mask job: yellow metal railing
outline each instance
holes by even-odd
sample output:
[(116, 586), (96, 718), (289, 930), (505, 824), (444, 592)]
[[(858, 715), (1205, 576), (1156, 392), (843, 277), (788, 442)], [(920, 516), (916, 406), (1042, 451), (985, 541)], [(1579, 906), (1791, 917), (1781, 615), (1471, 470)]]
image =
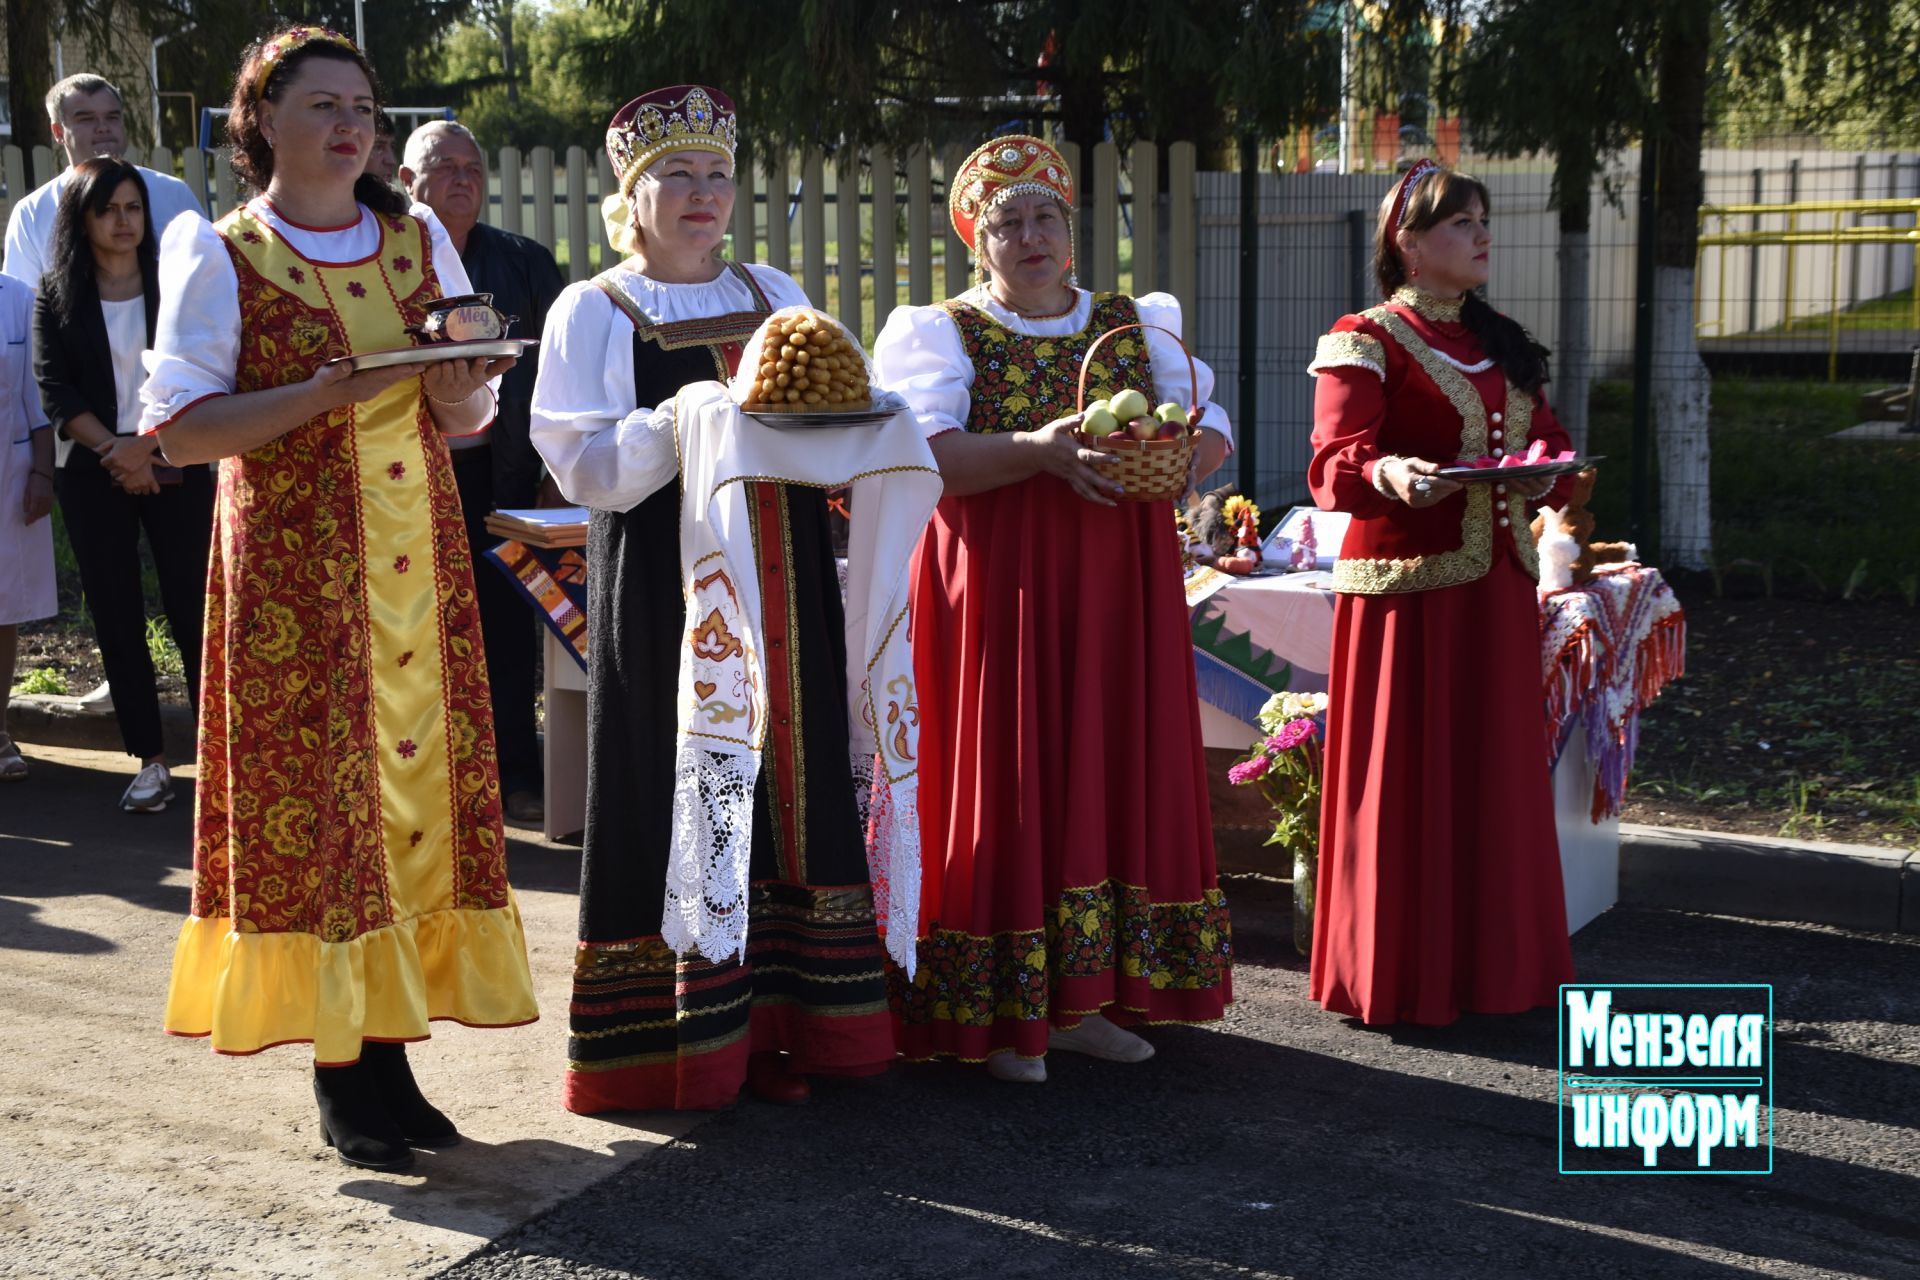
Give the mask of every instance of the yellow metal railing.
[[(1836, 378), (1841, 322), (1839, 295), (1841, 248), (1851, 246), (1911, 244), (1914, 248), (1915, 284), (1913, 290), (1911, 327), (1920, 331), (1920, 198), (1901, 198), (1714, 205), (1703, 205), (1699, 211), (1698, 252), (1702, 263), (1708, 250), (1717, 250), (1716, 272), (1717, 294), (1711, 319), (1703, 314), (1700, 284), (1702, 273), (1696, 268), (1694, 307), (1697, 336), (1734, 340), (1763, 340), (1779, 336), (1775, 333), (1750, 331), (1727, 332), (1728, 251), (1776, 246), (1786, 249), (1782, 329), (1793, 330), (1796, 275), (1795, 251), (1798, 246), (1826, 246), (1833, 249), (1829, 264), (1827, 325), (1829, 382)], [(1727, 229), (1732, 218), (1785, 217), (1785, 228), (1737, 231)], [(1861, 226), (1858, 217), (1913, 217), (1912, 226)], [(1804, 228), (1801, 219), (1826, 215), (1830, 221), (1825, 227)], [(1857, 220), (1852, 226), (1842, 221), (1850, 215)], [(1718, 229), (1706, 230), (1711, 220)]]

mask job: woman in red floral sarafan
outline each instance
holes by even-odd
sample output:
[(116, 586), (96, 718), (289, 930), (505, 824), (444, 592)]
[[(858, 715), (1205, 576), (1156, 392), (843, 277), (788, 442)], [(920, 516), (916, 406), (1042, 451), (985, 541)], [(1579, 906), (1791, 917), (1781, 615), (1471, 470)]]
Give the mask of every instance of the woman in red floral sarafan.
[(1435, 473), (1461, 459), (1500, 458), (1542, 441), (1556, 455), (1569, 441), (1545, 401), (1546, 350), (1474, 293), (1489, 277), (1489, 195), (1479, 181), (1423, 160), (1386, 194), (1375, 231), (1375, 271), (1385, 304), (1339, 320), (1321, 340), (1310, 370), (1317, 378), (1310, 486), (1319, 507), (1353, 514), (1334, 572), (1336, 600), (1310, 993), (1326, 1008), (1370, 1022), (1448, 1023), (1462, 1012), (1514, 1012), (1549, 1003), (1572, 974), (1545, 744), (1537, 596), (1538, 564), (1525, 509), (1530, 502), (1553, 505), (1571, 481), (1537, 478), (1463, 484)]
[[(1117, 503), (1099, 453), (1076, 444), (1076, 380), (1092, 341), (1113, 327), (1141, 322), (1180, 332), (1179, 303), (1169, 295), (1090, 294), (1072, 283), (1071, 172), (1057, 151), (1039, 139), (1012, 134), (978, 148), (951, 184), (950, 216), (983, 268), (984, 282), (940, 306), (896, 309), (875, 346), (876, 381), (905, 396), (929, 437), (947, 487), (916, 559), (912, 607), (921, 725), (920, 801), (925, 862), (918, 971), (912, 982), (894, 973), (893, 998), (904, 1055), (982, 1061), (1003, 1081), (1043, 1082), (1049, 1048), (1134, 1063), (1154, 1051), (1130, 1024), (1217, 1020), (1231, 996), (1229, 916), (1217, 883), (1181, 563), (1170, 503)], [(1196, 473), (1210, 474), (1230, 449), (1229, 427), (1204, 364), (1193, 387), (1177, 340), (1152, 329), (1121, 334), (1101, 346), (1088, 385), (1205, 407)]]
[(313, 1044), (321, 1136), (350, 1165), (404, 1169), (415, 1148), (457, 1143), (456, 1127), (419, 1094), (404, 1051), (439, 1019), (486, 1027), (523, 1024), (536, 1016), (520, 920), (507, 880), (495, 746), (468, 544), (444, 436), (483, 430), (493, 417), (492, 379), (511, 361), (451, 360), (355, 371), (341, 357), (407, 347), (431, 300), (470, 291), (459, 256), (430, 212), (365, 174), (379, 92), (366, 61), (347, 39), (319, 28), (295, 28), (250, 47), (242, 62), (229, 123), (237, 174), (257, 195), (216, 223), (178, 218), (162, 238), (160, 311), (141, 424), (177, 466), (222, 460), (207, 605), (192, 907), (176, 945), (165, 1028), (237, 1055), (292, 1042)]

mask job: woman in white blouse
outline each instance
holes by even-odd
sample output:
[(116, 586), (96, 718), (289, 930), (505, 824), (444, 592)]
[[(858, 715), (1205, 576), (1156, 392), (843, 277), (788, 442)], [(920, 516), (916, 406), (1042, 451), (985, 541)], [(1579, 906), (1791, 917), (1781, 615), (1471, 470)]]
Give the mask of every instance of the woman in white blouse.
[(141, 425), (172, 464), (222, 460), (208, 605), (192, 911), (177, 941), (165, 1025), (171, 1034), (210, 1037), (215, 1051), (242, 1055), (286, 1043), (312, 1043), (321, 1138), (351, 1165), (406, 1168), (415, 1146), (451, 1146), (460, 1134), (418, 1091), (404, 1045), (428, 1037), (430, 1020), (512, 1027), (536, 1017), (519, 916), (507, 883), (500, 789), (469, 551), (444, 436), (483, 430), (494, 410), (489, 383), (510, 361), (414, 361), (356, 372), (344, 357), (410, 347), (409, 333), (436, 299), (470, 291), (459, 257), (431, 213), (365, 173), (379, 92), (370, 67), (348, 39), (320, 28), (291, 28), (247, 50), (228, 116), (236, 173), (257, 195), (215, 223), (177, 219), (162, 238), (160, 316)]
[[(1049, 1047), (1132, 1063), (1153, 1052), (1126, 1024), (1217, 1019), (1231, 996), (1229, 926), (1215, 871), (1191, 649), (1171, 504), (1117, 502), (1100, 453), (1076, 444), (1075, 383), (1092, 342), (1111, 328), (1140, 323), (1181, 331), (1179, 303), (1168, 295), (1089, 294), (1072, 281), (1072, 175), (1062, 157), (1041, 139), (1012, 134), (978, 148), (949, 183), (950, 216), (983, 270), (982, 284), (941, 305), (895, 310), (875, 346), (876, 381), (905, 396), (927, 434), (947, 487), (917, 556), (912, 615), (921, 718), (920, 807), (926, 864), (918, 972), (911, 983), (897, 973), (893, 995), (904, 1055), (982, 1061), (1003, 1081), (1043, 1082)], [(1192, 386), (1185, 357), (1167, 332), (1122, 332), (1099, 349), (1091, 385), (1204, 407), (1195, 472), (1210, 474), (1229, 451), (1229, 427), (1204, 364)]]
[[(774, 309), (808, 303), (798, 284), (778, 270), (726, 261), (721, 251), (732, 213), (736, 114), (720, 91), (679, 84), (634, 98), (610, 122), (606, 145), (620, 188), (605, 206), (610, 237), (626, 260), (562, 293), (546, 320), (530, 433), (564, 495), (593, 509), (589, 537), (588, 807), (564, 1103), (573, 1112), (731, 1107), (744, 1084), (764, 1101), (805, 1101), (810, 1073), (871, 1074), (895, 1057), (880, 948), (851, 773), (846, 715), (845, 633), (824, 496), (819, 489), (762, 480), (748, 486), (762, 620), (773, 635), (761, 653), (769, 710), (753, 806), (745, 961), (677, 957), (661, 938), (673, 824), (697, 820), (674, 812), (679, 663), (689, 629), (681, 561), (681, 489), (673, 413), (681, 387), (730, 376), (746, 341)], [(739, 644), (723, 627), (703, 632), (714, 645)]]
[(138, 435), (143, 352), (152, 344), (158, 309), (157, 251), (148, 229), (146, 184), (136, 165), (100, 156), (77, 165), (58, 202), (49, 263), (35, 306), (36, 374), (42, 401), (56, 432), (57, 492), (127, 753), (143, 762), (119, 801), (127, 812), (160, 812), (175, 798), (162, 738), (158, 691), (148, 641), (140, 546), (143, 531), (156, 567), (162, 604), (181, 657), (191, 703), (198, 703), (204, 592), (214, 500), (213, 479), (208, 467), (172, 468), (156, 462), (157, 438)]

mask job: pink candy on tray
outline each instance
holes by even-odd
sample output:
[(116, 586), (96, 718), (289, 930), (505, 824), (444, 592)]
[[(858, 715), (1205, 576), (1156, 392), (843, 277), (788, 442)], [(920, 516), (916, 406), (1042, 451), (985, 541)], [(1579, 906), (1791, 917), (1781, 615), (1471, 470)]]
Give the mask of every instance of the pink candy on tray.
[(1512, 453), (1498, 458), (1489, 456), (1460, 460), (1454, 466), (1481, 469), (1517, 467), (1551, 463), (1571, 462), (1577, 458), (1576, 452), (1569, 450), (1550, 455), (1544, 441), (1535, 440), (1524, 455)]

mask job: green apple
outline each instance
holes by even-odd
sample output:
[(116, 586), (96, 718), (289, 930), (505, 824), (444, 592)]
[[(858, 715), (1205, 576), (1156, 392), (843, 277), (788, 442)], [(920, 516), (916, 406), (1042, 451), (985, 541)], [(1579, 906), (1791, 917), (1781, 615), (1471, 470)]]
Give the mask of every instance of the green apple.
[(1179, 422), (1184, 424), (1187, 416), (1186, 410), (1176, 403), (1169, 401), (1161, 404), (1154, 410), (1154, 416), (1162, 422)]
[(1136, 390), (1126, 389), (1113, 396), (1109, 407), (1116, 418), (1125, 421), (1147, 415), (1149, 411), (1149, 405), (1144, 394)]
[(1119, 429), (1120, 424), (1119, 420), (1109, 407), (1107, 401), (1097, 401), (1087, 407), (1082, 420), (1082, 429), (1088, 436), (1101, 437), (1110, 435)]

